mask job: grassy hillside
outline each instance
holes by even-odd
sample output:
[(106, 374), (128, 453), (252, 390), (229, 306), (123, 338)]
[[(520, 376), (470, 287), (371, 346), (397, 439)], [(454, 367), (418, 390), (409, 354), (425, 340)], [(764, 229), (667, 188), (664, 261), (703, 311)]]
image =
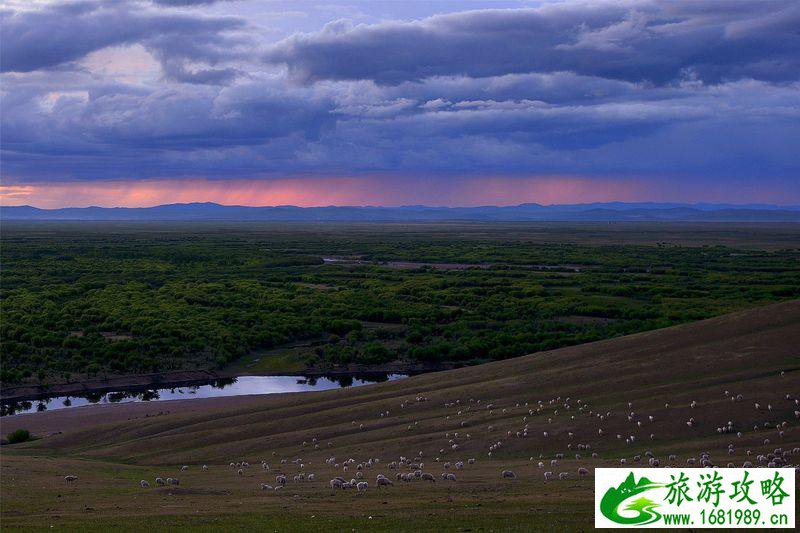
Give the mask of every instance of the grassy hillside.
[[(151, 526), (206, 526), (212, 529), (358, 527), (473, 529), (535, 528), (556, 525), (571, 529), (588, 529), (592, 520), (592, 478), (577, 478), (577, 467), (617, 466), (620, 460), (650, 450), (666, 464), (668, 454), (677, 454), (679, 465), (707, 450), (718, 465), (743, 463), (748, 449), (755, 454), (800, 445), (794, 402), (784, 396), (800, 397), (800, 302), (794, 301), (736, 313), (695, 323), (478, 366), (413, 377), (403, 381), (315, 393), (203, 400), (202, 409), (191, 401), (86, 408), (79, 425), (69, 410), (3, 419), (3, 433), (28, 425), (38, 434), (63, 431), (34, 442), (2, 447), (3, 526), (10, 529), (20, 526), (136, 529)], [(414, 457), (422, 450), (425, 469), (439, 476), (444, 461), (478, 459), (457, 472), (458, 482), (402, 483), (381, 491), (331, 493), (326, 482), (342, 472), (325, 463), (327, 457), (382, 460), (366, 474), (372, 483), (377, 473), (395, 474), (385, 466), (400, 456)], [(317, 482), (289, 483), (282, 492), (260, 491), (260, 483), (273, 482), (275, 473), (298, 474), (297, 457), (317, 476)], [(546, 481), (536, 464), (540, 455), (547, 460), (562, 452), (568, 458), (545, 470), (571, 472), (569, 481)], [(138, 480), (177, 475), (181, 487), (141, 489)], [(575, 459), (569, 443), (589, 444), (600, 457)], [(254, 465), (240, 477), (227, 463), (244, 460)], [(716, 428), (730, 421), (744, 435), (719, 434)], [(501, 469), (515, 469), (519, 480), (500, 480)], [(789, 424), (781, 438), (774, 427), (785, 420)], [(522, 430), (527, 422), (529, 437), (508, 436)], [(62, 480), (67, 473), (80, 476), (73, 484)], [(259, 467), (262, 458), (272, 466), (268, 474)], [(489, 446), (500, 441), (503, 445), (488, 457)], [(726, 397), (725, 392), (744, 397), (740, 403)], [(636, 436), (633, 445), (615, 436)], [(611, 412), (602, 422), (594, 414)], [(693, 428), (685, 423), (691, 416), (697, 421)], [(460, 446), (453, 452), (451, 439)]]

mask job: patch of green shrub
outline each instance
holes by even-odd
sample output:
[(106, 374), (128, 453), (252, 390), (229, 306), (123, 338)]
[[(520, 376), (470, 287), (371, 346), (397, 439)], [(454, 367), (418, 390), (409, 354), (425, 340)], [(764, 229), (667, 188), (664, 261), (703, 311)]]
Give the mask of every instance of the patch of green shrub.
[(31, 438), (30, 432), (25, 429), (19, 429), (7, 435), (8, 444), (14, 444), (29, 441)]

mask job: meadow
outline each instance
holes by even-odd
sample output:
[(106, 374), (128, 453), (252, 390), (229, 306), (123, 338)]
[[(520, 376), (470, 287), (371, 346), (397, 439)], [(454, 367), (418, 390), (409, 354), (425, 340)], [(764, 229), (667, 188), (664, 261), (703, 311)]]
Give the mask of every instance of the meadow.
[(120, 375), (190, 369), (226, 369), (241, 373), (298, 372), (310, 370), (426, 366), (432, 368), (465, 366), (661, 328), (800, 296), (800, 227), (789, 224), (655, 224), (439, 223), (435, 224), (227, 223), (26, 223), (4, 222), (2, 229), (2, 285), (0, 289), (2, 384), (54, 383), (101, 375)]

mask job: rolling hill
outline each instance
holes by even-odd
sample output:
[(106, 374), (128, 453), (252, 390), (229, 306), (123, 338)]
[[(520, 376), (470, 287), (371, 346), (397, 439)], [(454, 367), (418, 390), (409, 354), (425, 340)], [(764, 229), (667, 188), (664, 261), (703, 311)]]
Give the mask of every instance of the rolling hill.
[[(588, 529), (592, 523), (593, 480), (575, 475), (578, 467), (615, 466), (649, 450), (665, 464), (687, 466), (687, 460), (707, 450), (716, 466), (735, 465), (778, 447), (788, 450), (800, 445), (796, 400), (800, 395), (800, 300), (730, 314), (700, 322), (476, 366), (362, 387), (314, 393), (134, 404), (50, 412), (3, 419), (3, 433), (25, 426), (41, 435), (58, 433), (33, 442), (2, 447), (3, 527), (40, 526), (84, 527), (89, 529), (200, 526), (229, 529), (264, 527), (292, 530), (326, 527), (414, 529), (527, 529), (557, 525), (566, 529)], [(372, 484), (376, 473), (395, 474), (386, 464), (401, 457), (418, 457), (438, 477), (447, 462), (477, 460), (457, 472), (458, 482), (400, 483), (383, 490), (331, 492), (327, 481), (342, 472), (324, 459), (381, 459), (366, 474)], [(260, 491), (260, 483), (272, 483), (277, 472), (315, 472), (318, 481), (291, 483), (282, 491)], [(157, 476), (179, 476), (181, 487), (141, 489), (137, 482)], [(543, 470), (571, 473), (565, 481), (545, 481)], [(254, 465), (240, 476), (227, 464), (242, 460)], [(502, 480), (499, 473), (509, 467), (520, 479)], [(556, 467), (548, 463), (558, 452), (566, 456)], [(73, 484), (62, 480), (67, 473), (80, 476)], [(578, 444), (591, 447), (575, 459)], [(263, 459), (272, 467), (267, 473), (259, 465)], [(732, 430), (719, 432), (730, 420)], [(547, 468), (536, 466), (541, 457)]]

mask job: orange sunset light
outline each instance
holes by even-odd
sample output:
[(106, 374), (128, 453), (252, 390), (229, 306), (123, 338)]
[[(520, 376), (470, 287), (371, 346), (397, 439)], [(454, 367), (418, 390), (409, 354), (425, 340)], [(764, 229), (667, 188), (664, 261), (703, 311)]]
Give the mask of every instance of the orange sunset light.
[(74, 182), (27, 184), (23, 186), (9, 185), (0, 187), (0, 199), (4, 205), (32, 205), (43, 208), (99, 206), (108, 207), (142, 207), (172, 203), (213, 202), (225, 205), (263, 206), (268, 205), (294, 205), (304, 207), (331, 205), (406, 205), (419, 204), (449, 206), (512, 205), (529, 202), (545, 204), (611, 201), (637, 201), (646, 197), (646, 189), (632, 180), (587, 178), (563, 176), (541, 176), (526, 178), (494, 177), (476, 177), (441, 179), (410, 178), (401, 179), (395, 177), (315, 177), (272, 179), (235, 179), (221, 180), (195, 179), (161, 179), (134, 181)]

